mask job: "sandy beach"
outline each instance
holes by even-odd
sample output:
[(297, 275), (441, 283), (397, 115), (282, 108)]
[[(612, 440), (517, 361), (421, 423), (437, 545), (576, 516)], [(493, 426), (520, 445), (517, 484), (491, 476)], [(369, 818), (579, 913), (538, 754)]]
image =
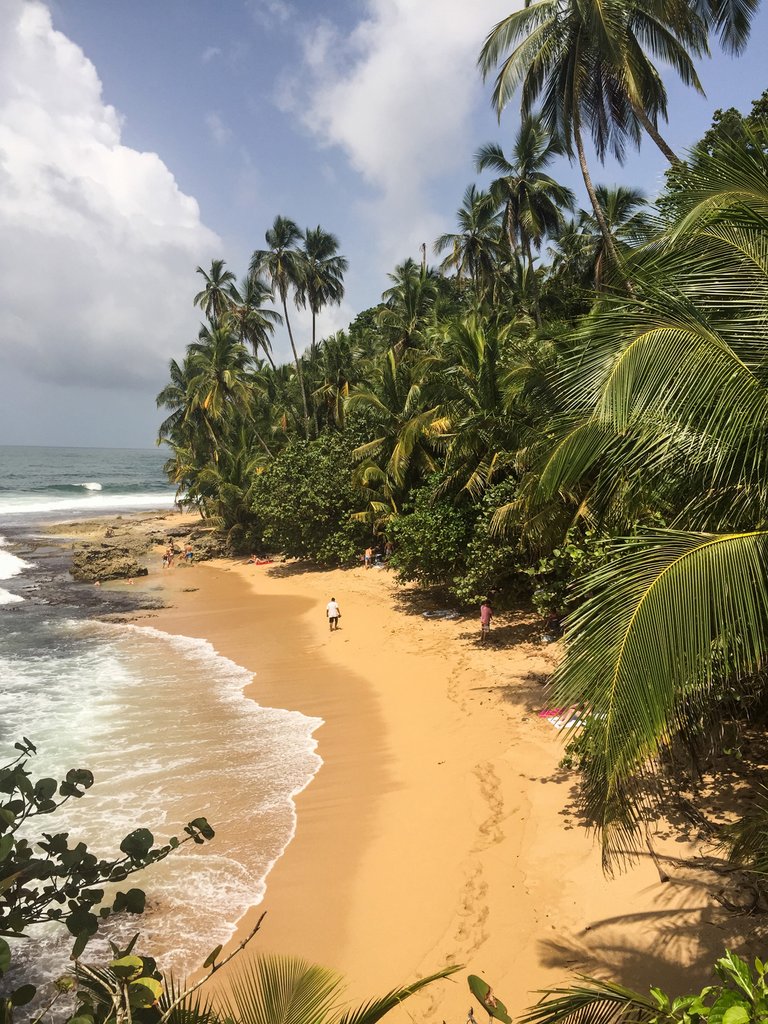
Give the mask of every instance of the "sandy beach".
[[(722, 948), (748, 949), (755, 927), (722, 909), (708, 894), (718, 881), (684, 862), (706, 851), (701, 837), (657, 827), (654, 842), (670, 880), (662, 882), (650, 856), (612, 880), (602, 873), (599, 850), (572, 806), (576, 776), (559, 768), (564, 738), (539, 712), (547, 706), (543, 686), (557, 659), (557, 647), (543, 642), (541, 624), (532, 614), (498, 614), (489, 645), (480, 646), (476, 617), (427, 621), (421, 612), (436, 605), (413, 589), (398, 587), (387, 569), (317, 571), (297, 562), (258, 566), (223, 560), (159, 571), (159, 549), (148, 576), (135, 585), (156, 587), (160, 575), (169, 607), (139, 615), (135, 620), (172, 633), (208, 639), (220, 653), (255, 673), (248, 694), (263, 705), (299, 710), (326, 722), (316, 734), (323, 767), (297, 799), (297, 834), (269, 876), (264, 903), (241, 921), (236, 942), (264, 909), (268, 916), (251, 949), (298, 955), (337, 969), (348, 979), (350, 998), (362, 1000), (456, 962), (467, 970), (419, 995), (394, 1015), (463, 1022), (470, 1003), (465, 974), (482, 974), (514, 1015), (536, 1000), (535, 990), (564, 982), (572, 970), (609, 975), (642, 990), (652, 983), (677, 991), (705, 983)], [(341, 604), (341, 629), (329, 633), (324, 606), (332, 595)], [(237, 960), (214, 979), (223, 985)], [(199, 809), (215, 823), (215, 807)]]

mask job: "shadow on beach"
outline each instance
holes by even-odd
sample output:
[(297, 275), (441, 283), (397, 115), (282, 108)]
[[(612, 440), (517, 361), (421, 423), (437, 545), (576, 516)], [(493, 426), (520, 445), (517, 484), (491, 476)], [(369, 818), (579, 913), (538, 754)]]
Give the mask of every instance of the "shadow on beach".
[[(701, 890), (711, 891), (719, 882), (706, 873), (691, 878), (691, 863), (681, 859), (660, 856), (659, 860), (669, 869), (670, 879), (659, 890), (654, 909), (602, 918), (577, 934), (564, 933), (539, 942), (539, 954), (545, 966), (563, 969), (564, 980), (568, 973), (577, 972), (612, 980), (646, 994), (651, 983), (674, 995), (693, 992), (713, 981), (713, 965), (727, 948), (743, 955), (764, 947), (768, 932), (768, 923), (764, 917), (747, 918), (727, 912), (714, 903), (700, 907)], [(686, 963), (685, 980), (681, 985), (680, 963)], [(654, 936), (653, 948), (649, 948), (645, 940), (651, 931)]]
[(338, 571), (303, 559), (297, 559), (289, 562), (278, 562), (260, 566), (254, 563), (254, 569), (265, 572), (268, 576), (276, 578), (291, 578), (311, 574)]

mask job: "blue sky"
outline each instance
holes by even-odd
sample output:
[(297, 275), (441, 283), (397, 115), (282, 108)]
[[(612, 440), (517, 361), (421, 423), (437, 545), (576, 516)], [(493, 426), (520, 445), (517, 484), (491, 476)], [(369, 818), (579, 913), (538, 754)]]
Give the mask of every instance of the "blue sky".
[[(388, 269), (453, 226), (454, 214), (473, 173), (473, 154), (480, 143), (493, 140), (507, 147), (516, 127), (512, 110), (498, 126), (474, 65), (484, 34), (520, 0), (332, 0), (321, 5), (307, 0), (137, 0), (129, 4), (84, 0), (3, 0), (0, 11), (0, 227), (9, 244), (0, 260), (0, 351), (6, 382), (6, 400), (0, 408), (0, 442), (150, 446), (158, 420), (153, 398), (164, 382), (164, 367), (194, 338), (198, 317), (190, 301), (198, 287), (194, 267), (221, 256), (240, 275), (276, 213), (335, 232), (350, 263), (345, 303), (327, 315), (321, 328), (333, 331), (380, 297)], [(670, 121), (664, 134), (681, 151), (705, 132), (716, 107), (747, 107), (767, 84), (762, 60), (768, 17), (763, 9), (758, 16), (747, 52), (736, 60), (719, 54), (700, 65), (706, 100), (668, 80)], [(661, 182), (665, 161), (648, 142), (621, 167), (594, 168), (595, 180), (639, 186), (652, 194)], [(565, 163), (553, 172), (582, 193), (579, 172)], [(276, 339), (276, 352), (286, 356), (286, 342)]]

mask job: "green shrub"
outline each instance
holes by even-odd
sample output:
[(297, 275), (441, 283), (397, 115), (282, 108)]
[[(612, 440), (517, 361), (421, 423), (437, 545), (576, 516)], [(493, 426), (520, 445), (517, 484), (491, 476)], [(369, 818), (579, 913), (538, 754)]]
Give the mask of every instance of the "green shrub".
[(329, 433), (314, 441), (294, 441), (282, 450), (254, 482), (252, 512), (261, 525), (263, 544), (269, 550), (279, 551), (292, 557), (308, 558), (327, 565), (344, 565), (354, 561), (367, 543), (368, 531), (364, 525), (353, 522), (350, 517), (356, 506), (356, 495), (352, 487), (352, 444), (343, 434)]

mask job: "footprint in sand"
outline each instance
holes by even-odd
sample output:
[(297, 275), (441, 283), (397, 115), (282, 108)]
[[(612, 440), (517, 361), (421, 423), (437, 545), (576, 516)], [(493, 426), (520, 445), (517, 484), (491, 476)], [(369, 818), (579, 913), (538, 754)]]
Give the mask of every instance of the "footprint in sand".
[(480, 851), (502, 841), (504, 837), (502, 826), (504, 814), (504, 806), (500, 781), (491, 762), (485, 762), (477, 765), (473, 771), (479, 782), (481, 795), (488, 809), (488, 815), (480, 824), (478, 830), (480, 838), (475, 847), (475, 851)]

